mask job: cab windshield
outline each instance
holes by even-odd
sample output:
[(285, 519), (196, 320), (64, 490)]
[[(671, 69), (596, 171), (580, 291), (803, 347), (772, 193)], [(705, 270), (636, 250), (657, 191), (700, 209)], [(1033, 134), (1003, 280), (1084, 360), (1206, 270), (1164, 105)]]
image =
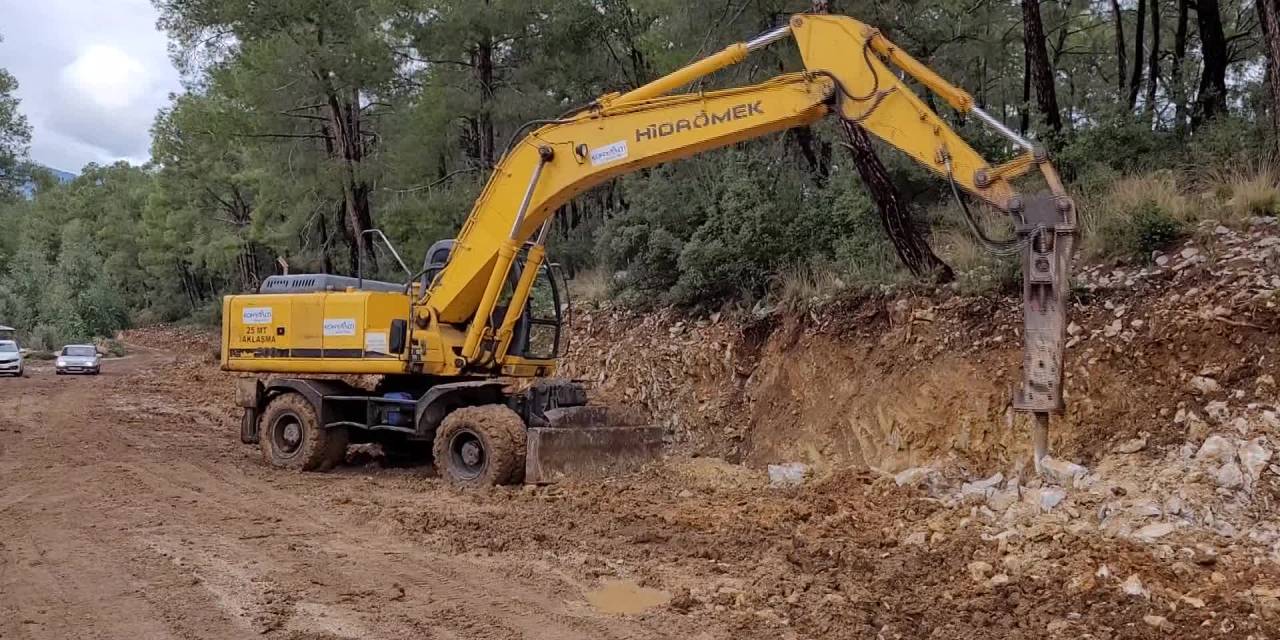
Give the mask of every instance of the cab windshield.
[(93, 347), (83, 346), (71, 346), (64, 348), (64, 355), (78, 357), (91, 357), (96, 355), (96, 351)]
[(7, 341), (5, 342), (0, 342), (0, 353), (13, 353), (19, 351), (17, 344), (11, 341)]

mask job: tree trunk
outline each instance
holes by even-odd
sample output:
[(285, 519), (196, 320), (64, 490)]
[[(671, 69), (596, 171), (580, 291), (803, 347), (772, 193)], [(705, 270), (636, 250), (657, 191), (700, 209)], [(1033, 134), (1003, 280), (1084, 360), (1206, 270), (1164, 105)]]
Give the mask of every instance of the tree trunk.
[(330, 246), (330, 241), (327, 222), (325, 215), (318, 215), (318, 230), (320, 237), (321, 259), (321, 272), (325, 274), (330, 274), (334, 273), (332, 259), (329, 252)]
[(1132, 73), (1129, 84), (1128, 108), (1132, 111), (1135, 107), (1137, 98), (1141, 88), (1144, 61), (1143, 50), (1144, 52), (1146, 0), (1138, 0), (1134, 41), (1134, 56), (1132, 68)]
[(1039, 0), (1022, 0), (1024, 23), (1024, 55), (1028, 57), (1037, 99), (1037, 105), (1050, 129), (1055, 133), (1062, 130), (1062, 122), (1058, 107), (1053, 71), (1046, 50), (1044, 29), (1039, 8)]
[(329, 115), (329, 126), (333, 133), (335, 158), (341, 163), (343, 200), (346, 226), (351, 249), (350, 268), (352, 273), (357, 272), (362, 256), (365, 261), (365, 273), (376, 273), (378, 268), (376, 255), (373, 250), (372, 239), (363, 232), (372, 228), (372, 223), (367, 184), (358, 175), (357, 168), (363, 160), (362, 133), (359, 129), (358, 102), (347, 103), (341, 99), (326, 79), (326, 96)]
[(1189, 7), (1191, 0), (1175, 0), (1178, 4), (1178, 14), (1174, 37), (1174, 48), (1169, 85), (1171, 99), (1174, 103), (1175, 111), (1175, 131), (1180, 135), (1185, 131), (1187, 112), (1184, 71), (1189, 15)]
[(486, 35), (477, 43), (473, 57), (473, 65), (482, 94), (480, 110), (477, 116), (477, 141), (480, 166), (485, 170), (489, 170), (496, 164), (495, 151), (495, 137), (492, 107), (494, 100), (494, 67), (492, 38)]
[(869, 134), (855, 123), (846, 120), (841, 122), (847, 140), (851, 148), (854, 163), (863, 182), (879, 210), (882, 224), (893, 245), (900, 260), (917, 277), (932, 277), (938, 282), (950, 282), (955, 279), (953, 270), (934, 253), (910, 214), (884, 166), (876, 155)]
[(1155, 105), (1157, 94), (1159, 75), (1160, 37), (1160, 19), (1159, 0), (1150, 0), (1151, 38), (1150, 49), (1148, 53), (1148, 64), (1146, 92), (1146, 102), (1144, 106), (1144, 113), (1156, 114)]
[(1024, 55), (1024, 64), (1022, 84), (1022, 101), (1020, 111), (1019, 130), (1020, 134), (1025, 135), (1029, 129), (1030, 123), (1031, 97), (1031, 76), (1030, 57)]
[(799, 150), (816, 184), (823, 187), (827, 184), (830, 174), (831, 145), (814, 135), (812, 128), (806, 125), (789, 130), (790, 135), (796, 142)]
[(1263, 30), (1267, 63), (1268, 86), (1270, 97), (1269, 109), (1273, 127), (1277, 135), (1277, 140), (1280, 140), (1280, 0), (1256, 0), (1256, 4)]
[(1196, 128), (1205, 121), (1213, 118), (1227, 110), (1226, 72), (1228, 61), (1227, 45), (1222, 24), (1218, 0), (1197, 0), (1197, 18), (1202, 50), (1203, 67), (1195, 107), (1192, 118), (1192, 129)]
[[(856, 123), (842, 119), (841, 123), (856, 168), (864, 184), (878, 208), (883, 228), (889, 237), (899, 258), (915, 277), (933, 276), (937, 282), (944, 283), (954, 281), (954, 271), (935, 254), (903, 203), (896, 187), (891, 180), (885, 167), (876, 154), (870, 136)], [(813, 0), (811, 7), (814, 13), (827, 13), (831, 8), (828, 0)]]
[(1126, 85), (1126, 75), (1128, 71), (1127, 60), (1127, 49), (1125, 43), (1123, 16), (1118, 0), (1111, 0), (1111, 5), (1115, 36), (1116, 56), (1118, 68), (1117, 73), (1117, 82), (1119, 95), (1123, 98)]

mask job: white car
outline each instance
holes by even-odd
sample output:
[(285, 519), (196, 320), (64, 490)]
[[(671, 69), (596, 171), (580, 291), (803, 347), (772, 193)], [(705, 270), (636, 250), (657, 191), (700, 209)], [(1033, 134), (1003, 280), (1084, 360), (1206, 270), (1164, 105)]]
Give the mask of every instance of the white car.
[(22, 356), (18, 344), (12, 340), (0, 340), (0, 375), (5, 375), (22, 376), (24, 373), (24, 365)]

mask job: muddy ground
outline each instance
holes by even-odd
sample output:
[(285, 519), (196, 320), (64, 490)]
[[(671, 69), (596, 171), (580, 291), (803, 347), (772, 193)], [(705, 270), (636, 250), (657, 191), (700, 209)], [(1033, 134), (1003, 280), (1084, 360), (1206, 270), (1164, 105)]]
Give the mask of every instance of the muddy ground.
[[(799, 488), (771, 489), (757, 472), (709, 458), (681, 458), (633, 475), (597, 482), (464, 493), (443, 486), (426, 467), (398, 469), (351, 465), (329, 474), (284, 473), (263, 467), (255, 448), (239, 444), (227, 377), (201, 351), (178, 353), (135, 347), (132, 356), (107, 362), (100, 377), (56, 378), (47, 366), (32, 366), (28, 378), (0, 380), (0, 638), (834, 638), (1153, 637), (1277, 637), (1279, 626), (1251, 588), (1280, 584), (1274, 565), (1247, 553), (1166, 550), (1041, 524), (1038, 531), (996, 539), (966, 521), (971, 512), (875, 473), (841, 472)], [(1146, 594), (1126, 595), (1120, 579), (1137, 574)], [(1024, 555), (1024, 568), (1006, 569), (1011, 546)], [(1168, 592), (1187, 594), (1197, 606), (1169, 604)], [(904, 532), (922, 527), (931, 534), (903, 542)]]
[[(47, 363), (31, 363), (26, 379), (0, 379), (0, 638), (458, 638), (769, 638), (1280, 638), (1280, 468), (1276, 378), (1280, 376), (1280, 226), (1269, 221), (1245, 232), (1215, 231), (1154, 267), (1085, 270), (1071, 330), (1071, 410), (1054, 436), (1062, 462), (1044, 479), (1025, 466), (1025, 434), (1007, 416), (1007, 382), (1016, 363), (1016, 305), (963, 298), (875, 300), (759, 327), (707, 318), (696, 323), (599, 311), (588, 314), (567, 370), (593, 382), (597, 395), (671, 417), (671, 458), (633, 474), (598, 480), (463, 493), (441, 484), (428, 465), (392, 469), (360, 458), (326, 475), (288, 473), (265, 468), (255, 447), (240, 444), (230, 376), (217, 369), (208, 335), (166, 329), (127, 335), (130, 356), (106, 362), (101, 377), (57, 378)], [(810, 463), (811, 475), (801, 486), (771, 487), (762, 466), (787, 459)]]

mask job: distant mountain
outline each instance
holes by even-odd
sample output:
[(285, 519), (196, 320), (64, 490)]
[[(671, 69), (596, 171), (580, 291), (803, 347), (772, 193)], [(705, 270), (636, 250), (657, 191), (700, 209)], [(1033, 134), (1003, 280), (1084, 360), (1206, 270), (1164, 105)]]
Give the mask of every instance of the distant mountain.
[[(38, 168), (46, 170), (60, 183), (64, 184), (73, 180), (77, 177), (76, 174), (50, 167), (39, 166)], [(29, 198), (33, 197), (36, 186), (35, 181), (29, 181), (19, 189), (25, 198)]]

